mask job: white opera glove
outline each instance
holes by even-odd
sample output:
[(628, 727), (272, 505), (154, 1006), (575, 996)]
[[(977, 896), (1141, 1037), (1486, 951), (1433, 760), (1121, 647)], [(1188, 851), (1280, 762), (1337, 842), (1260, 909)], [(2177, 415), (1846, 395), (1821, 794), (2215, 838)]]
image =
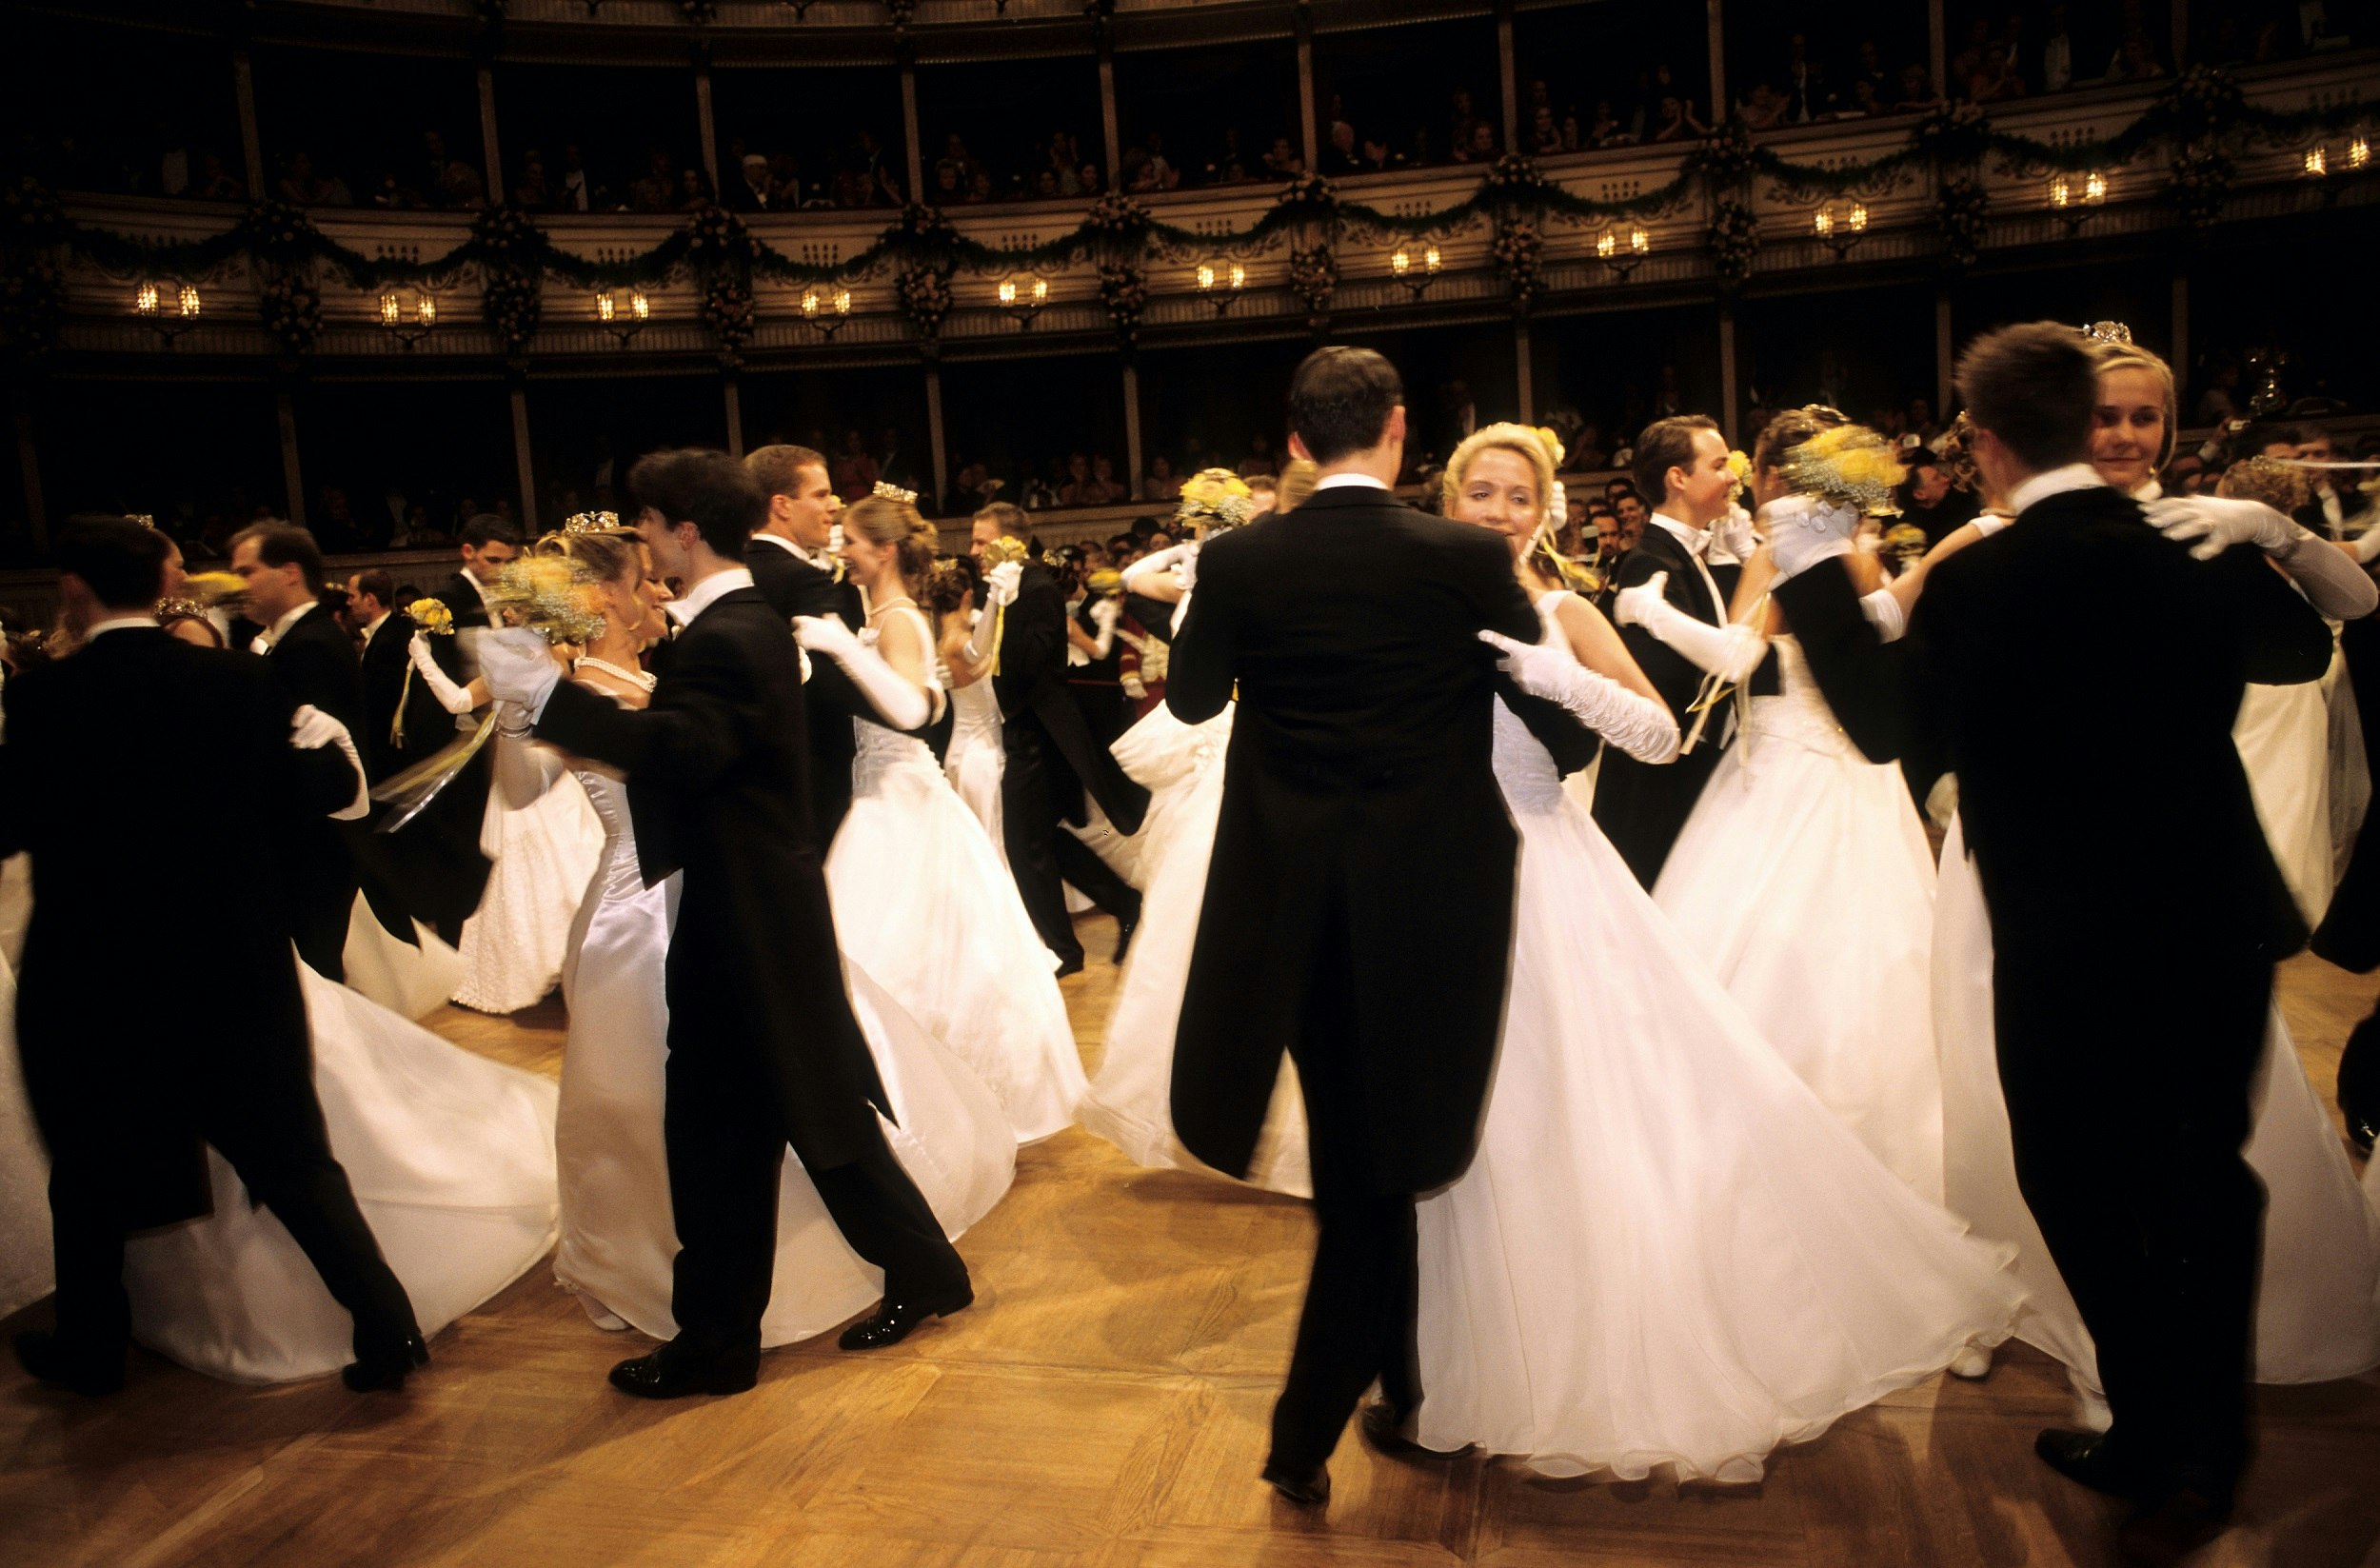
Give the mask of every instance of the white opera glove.
[(2191, 544), (2193, 559), (2211, 560), (2235, 545), (2251, 544), (2268, 553), (2279, 553), (2292, 544), (2292, 530), (2301, 532), (2287, 516), (2263, 503), (2246, 499), (2198, 495), (2165, 497), (2145, 506), (2150, 523), (2171, 539)]
[(1824, 560), (1850, 554), (1862, 514), (1854, 507), (1825, 505), (1809, 496), (1791, 496), (1761, 508), (1769, 545), (1779, 581), (1791, 579)]
[(1897, 597), (1888, 588), (1879, 588), (1858, 600), (1862, 615), (1878, 630), (1881, 641), (1888, 643), (1895, 642), (1905, 635), (1907, 627), (1906, 612)]
[(1099, 599), (1091, 605), (1087, 613), (1097, 632), (1094, 639), (1097, 649), (1096, 658), (1105, 659), (1111, 652), (1121, 607), (1120, 600), (1111, 596)]
[(1197, 564), (1200, 547), (1200, 542), (1192, 541), (1180, 547), (1182, 552), (1174, 565), (1175, 577), (1186, 596), (1195, 586), (1197, 572)]
[(843, 670), (887, 726), (903, 732), (926, 725), (933, 718), (932, 693), (897, 673), (873, 647), (866, 645), (842, 620), (833, 617), (794, 617), (793, 627), (798, 645), (812, 654), (828, 658)]
[(408, 645), (408, 655), (417, 675), (442, 707), (451, 714), (459, 715), (470, 713), (476, 705), (466, 688), (454, 683), (436, 663), (429, 645), (427, 632), (415, 631)]
[(298, 750), (314, 750), (335, 745), (347, 758), (356, 782), (356, 793), (347, 804), (329, 814), (332, 820), (347, 821), (361, 818), (368, 812), (370, 803), (368, 785), (359, 751), (346, 725), (310, 705), (300, 705), (292, 715), (290, 744)]
[(1712, 526), (1713, 543), (1740, 564), (1748, 562), (1758, 546), (1753, 516), (1739, 504), (1732, 504), (1728, 513)]
[(524, 728), (535, 724), (562, 674), (545, 636), (525, 626), (478, 631), (473, 647), (480, 668), (480, 677), (497, 703), (512, 705), (523, 722), (509, 727)]
[(2374, 524), (2347, 543), (2348, 546), (2357, 561), (2368, 566), (2380, 557), (2380, 524)]
[(1144, 556), (1125, 568), (1121, 576), (1121, 586), (1124, 592), (1142, 593), (1146, 591), (1145, 585), (1194, 556), (1196, 548), (1185, 542)]
[(1125, 695), (1137, 702), (1147, 697), (1146, 687), (1137, 674), (1127, 673), (1121, 678), (1120, 685)]
[(1614, 620), (1621, 625), (1636, 625), (1707, 673), (1728, 683), (1738, 683), (1756, 668), (1766, 649), (1766, 641), (1751, 626), (1734, 623), (1716, 626), (1676, 607), (1662, 596), (1668, 573), (1656, 572), (1642, 585), (1618, 592), (1614, 601)]
[(967, 662), (974, 666), (982, 666), (989, 661), (996, 649), (996, 638), (1001, 618), (989, 608), (976, 611), (976, 618), (963, 650)]
[(1022, 566), (1021, 563), (1010, 562), (992, 568), (984, 577), (986, 603), (994, 606), (1004, 606), (1012, 604), (1017, 600)]
[(1665, 764), (1677, 756), (1680, 746), (1679, 727), (1665, 705), (1579, 665), (1565, 646), (1523, 643), (1485, 628), (1476, 635), (1501, 654), (1499, 665), (1523, 691), (1560, 705), (1581, 724), (1639, 762)]

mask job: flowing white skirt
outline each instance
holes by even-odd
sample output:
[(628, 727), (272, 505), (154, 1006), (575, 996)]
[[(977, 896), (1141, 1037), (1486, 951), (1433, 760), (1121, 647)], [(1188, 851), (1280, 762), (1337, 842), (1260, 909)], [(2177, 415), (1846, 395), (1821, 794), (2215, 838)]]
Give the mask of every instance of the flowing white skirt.
[(1767, 1042), (1874, 1153), (1922, 1196), (1942, 1199), (1941, 1083), (1932, 1034), (1930, 952), (1935, 874), (1932, 852), (1898, 768), (1866, 763), (1838, 739), (1822, 750), (1761, 728), (1763, 705), (1790, 699), (1754, 699), (1755, 721), (1720, 761), (1664, 866), (1653, 895), (1689, 948), (1702, 958)]
[[(1129, 774), (1152, 790), (1142, 863), (1157, 866), (1144, 890), (1141, 921), (1109, 1022), (1104, 1055), (1080, 1113), (1081, 1124), (1142, 1166), (1212, 1171), (1180, 1143), (1169, 1114), (1175, 1040), (1222, 797), (1221, 736), (1194, 739), (1209, 726), (1187, 726), (1160, 705), (1134, 726), (1114, 749)], [(1251, 1184), (1299, 1197), (1311, 1197), (1304, 1114), (1295, 1073), (1285, 1058), (1247, 1178)], [(1163, 736), (1174, 745), (1160, 764), (1155, 751), (1137, 752), (1128, 762), (1126, 742)], [(1229, 708), (1213, 723), (1228, 726)]]
[(913, 756), (863, 769), (853, 802), (827, 858), (826, 873), (838, 936), (845, 956), (979, 1077), (1003, 1106), (1020, 1143), (1045, 1138), (1071, 1124), (1087, 1084), (1050, 953), (1034, 929), (1014, 883), (983, 831), (921, 744)]
[[(461, 1049), (300, 964), (320, 1098), (331, 1144), (382, 1251), (408, 1293), (424, 1335), (431, 1335), (491, 1297), (544, 1258), (555, 1236), (557, 1198), (553, 1145), (557, 1091), (551, 1082)], [(351, 1360), (351, 1324), (277, 1218), (253, 1205), (228, 1164), (209, 1150), (215, 1212), (208, 1218), (134, 1237), (128, 1248), (126, 1273), (136, 1340), (188, 1367), (232, 1381), (272, 1382), (327, 1374)]]
[(2009, 1249), (1981, 1243), (1882, 1164), (1774, 1051), (1636, 883), (1592, 819), (1548, 783), (1556, 802), (1514, 810), (1521, 831), (1514, 964), (1501, 1047), (1478, 1154), (1462, 1179), (1420, 1203), (1420, 1439), (1436, 1448), (1476, 1443), (1552, 1474), (1605, 1473), (1630, 1479), (1665, 1465), (1679, 1479), (1756, 1479), (1771, 1449), (1815, 1436), (1841, 1416), (1937, 1373), (1970, 1344), (1994, 1344), (2009, 1332), (2021, 1293), (2003, 1268)]
[(2320, 681), (2283, 685), (2250, 685), (2246, 688), (2232, 732), (2271, 848), (2303, 918), (2310, 926), (2320, 924), (2335, 885), (2335, 860), (2331, 836), (2330, 717), (2327, 694), (2343, 665), (2334, 653), (2331, 673)]
[(464, 982), (465, 967), (459, 951), (444, 943), (432, 929), (418, 921), (411, 922), (415, 940), (409, 944), (388, 932), (359, 892), (353, 910), (343, 955), (347, 985), (400, 1016), (419, 1021), (442, 1007)]
[[(2351, 1376), (2380, 1363), (2380, 1191), (2361, 1190), (2336, 1132), (2311, 1088), (2276, 1004), (2271, 1015), (2247, 1160), (2266, 1184), (2268, 1199), (2256, 1312), (2254, 1378), (2263, 1383), (2309, 1382)], [(1955, 817), (1943, 850), (1934, 950), (1935, 1031), (1942, 1056), (1948, 1202), (1982, 1235), (2017, 1247), (2016, 1274), (2029, 1294), (2015, 1335), (2066, 1363), (2076, 1385), (2094, 1399), (2099, 1392), (2094, 1346), (2018, 1188), (2006, 1103), (1998, 1076), (1993, 1005), (1993, 946), (1986, 903)]]
[[(506, 1014), (536, 1004), (557, 986), (574, 920), (602, 856), (605, 831), (577, 779), (565, 772), (520, 804), (511, 803), (504, 787), (491, 788), (481, 845), (493, 862), (480, 905), (464, 926), (459, 948), (465, 976), (451, 996), (456, 1003), (486, 1013)], [(499, 747), (525, 744), (499, 738)], [(500, 753), (498, 767), (509, 765)]]
[[(623, 1321), (659, 1340), (675, 1337), (671, 1271), (678, 1247), (665, 1159), (663, 1118), (667, 1015), (662, 982), (679, 882), (674, 878), (628, 896), (599, 899), (565, 980), (572, 1024), (565, 1047), (557, 1143), (560, 1158), (562, 1223), (554, 1272), (599, 1320)], [(848, 961), (844, 972), (857, 1014), (899, 1120), (883, 1125), (888, 1143), (954, 1241), (998, 1203), (1013, 1179), (1016, 1143), (1006, 1117), (988, 1088)], [(853, 1253), (825, 1211), (804, 1170), (788, 1150), (781, 1180), (772, 1294), (761, 1328), (764, 1347), (791, 1343), (822, 1333), (869, 1306), (882, 1296), (883, 1275)]]
[(995, 856), (1004, 870), (1007, 866), (1002, 790), (1005, 761), (1003, 743), (996, 729), (987, 734), (961, 728), (954, 733), (944, 760), (945, 774), (960, 799), (983, 828)]
[(46, 1152), (31, 1116), (14, 1033), (16, 984), (12, 964), (0, 962), (0, 1318), (50, 1294), (54, 1288), (53, 1240), (48, 1195), (49, 1169)]

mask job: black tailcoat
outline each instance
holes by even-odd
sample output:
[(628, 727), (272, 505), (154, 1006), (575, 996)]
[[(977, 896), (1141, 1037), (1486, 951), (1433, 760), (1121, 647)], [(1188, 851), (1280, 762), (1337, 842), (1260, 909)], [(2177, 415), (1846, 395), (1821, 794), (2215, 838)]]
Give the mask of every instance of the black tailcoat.
[[(326, 816), (288, 827), (300, 856), (298, 878), (300, 919), (297, 940), (301, 954), (317, 971), (333, 980), (344, 980), (343, 952), (360, 879), (347, 826)], [(311, 705), (347, 726), (361, 755), (366, 750), (364, 708), (357, 656), (350, 636), (328, 610), (318, 605), (301, 616), (270, 647), (266, 659), (294, 705)]]

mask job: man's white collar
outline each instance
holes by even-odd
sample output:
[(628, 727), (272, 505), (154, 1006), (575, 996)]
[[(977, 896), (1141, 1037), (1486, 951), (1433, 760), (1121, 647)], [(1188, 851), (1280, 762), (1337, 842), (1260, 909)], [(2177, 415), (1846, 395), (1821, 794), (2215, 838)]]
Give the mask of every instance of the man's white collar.
[(665, 611), (683, 626), (690, 625), (704, 610), (729, 592), (752, 586), (755, 581), (748, 568), (734, 566), (704, 579), (683, 597), (664, 605)]
[(2062, 493), (2103, 486), (2104, 482), (2090, 463), (2073, 464), (2033, 475), (2014, 487), (2006, 499), (2011, 516), (2021, 516), (2024, 511), (2045, 500)]

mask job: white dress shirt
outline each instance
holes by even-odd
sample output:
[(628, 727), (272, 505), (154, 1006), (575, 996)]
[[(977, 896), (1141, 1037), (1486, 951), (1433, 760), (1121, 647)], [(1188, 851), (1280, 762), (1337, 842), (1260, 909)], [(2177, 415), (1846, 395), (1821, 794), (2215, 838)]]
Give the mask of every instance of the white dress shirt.
[(381, 627), (387, 624), (391, 617), (391, 612), (384, 610), (381, 614), (367, 625), (362, 633), (362, 646), (367, 648), (372, 639)]
[(1685, 546), (1711, 597), (1717, 624), (1725, 625), (1729, 616), (1729, 606), (1726, 597), (1722, 595), (1705, 559), (1711, 540), (1711, 530), (1691, 528), (1683, 523), (1656, 510), (1650, 515), (1649, 522), (1661, 527)]
[(268, 654), (299, 620), (317, 607), (317, 601), (307, 600), (286, 612), (251, 641), (250, 651), (259, 655)]
[(2034, 474), (2018, 486), (2006, 497), (2011, 517), (2020, 517), (2027, 509), (2053, 496), (2072, 491), (2103, 486), (2104, 483), (2093, 466), (2087, 461)]
[(815, 550), (777, 533), (759, 530), (752, 535), (754, 543), (765, 543), (783, 549), (819, 569), (833, 575), (837, 575), (843, 562), (830, 550)]
[(690, 626), (703, 611), (729, 592), (754, 586), (754, 578), (748, 568), (734, 566), (705, 578), (681, 597), (666, 604), (664, 608), (682, 627)]
[(108, 618), (89, 626), (83, 634), (83, 642), (87, 644), (109, 632), (130, 628), (157, 628), (161, 624), (153, 614), (135, 613)]
[(1372, 475), (1359, 472), (1347, 471), (1333, 474), (1322, 478), (1316, 483), (1312, 493), (1319, 493), (1323, 490), (1341, 487), (1365, 487), (1385, 491), (1390, 490), (1390, 486)]

